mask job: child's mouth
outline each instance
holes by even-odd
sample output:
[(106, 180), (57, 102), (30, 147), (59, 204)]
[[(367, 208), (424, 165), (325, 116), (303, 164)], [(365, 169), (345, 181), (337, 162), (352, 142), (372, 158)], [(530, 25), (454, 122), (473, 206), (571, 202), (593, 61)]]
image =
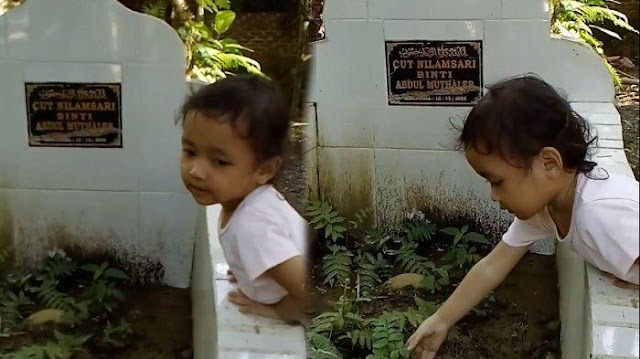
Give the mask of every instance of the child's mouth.
[(189, 190), (194, 196), (199, 197), (208, 194), (208, 191), (205, 189), (201, 188), (191, 185), (189, 185)]

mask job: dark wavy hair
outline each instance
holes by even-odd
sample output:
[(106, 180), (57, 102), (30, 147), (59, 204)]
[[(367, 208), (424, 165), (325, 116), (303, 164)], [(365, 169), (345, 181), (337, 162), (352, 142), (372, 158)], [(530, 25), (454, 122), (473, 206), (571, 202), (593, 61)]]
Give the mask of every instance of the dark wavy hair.
[(232, 127), (240, 136), (249, 140), (258, 161), (266, 160), (276, 156), (282, 156), (285, 147), (289, 125), (288, 109), (285, 101), (280, 91), (265, 80), (254, 75), (242, 75), (229, 77), (212, 84), (204, 86), (189, 96), (181, 108), (177, 122), (181, 124), (190, 113), (197, 112), (215, 121), (228, 121)]
[(552, 147), (558, 150), (562, 157), (565, 169), (586, 173), (590, 172), (598, 165), (588, 159), (590, 148), (597, 140), (597, 136), (592, 135), (588, 121), (573, 110), (566, 98), (550, 85), (535, 75), (528, 74), (523, 76), (508, 79), (488, 87), (488, 91), (469, 113), (458, 138), (458, 149), (463, 150), (472, 149), (483, 154), (496, 154), (513, 165), (510, 159), (514, 158), (518, 160), (518, 165), (530, 166), (533, 158), (543, 147)]

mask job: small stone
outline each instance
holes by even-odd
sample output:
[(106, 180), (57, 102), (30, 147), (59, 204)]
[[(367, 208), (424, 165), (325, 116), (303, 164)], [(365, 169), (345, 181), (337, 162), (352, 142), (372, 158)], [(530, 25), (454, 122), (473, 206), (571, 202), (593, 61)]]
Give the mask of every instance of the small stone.
[(404, 273), (391, 278), (384, 283), (384, 286), (389, 288), (393, 290), (397, 290), (405, 288), (411, 286), (415, 288), (419, 287), (420, 283), (424, 278), (424, 276), (419, 274), (413, 273)]
[(57, 309), (45, 309), (32, 314), (27, 318), (25, 319), (24, 323), (31, 326), (36, 326), (51, 322), (56, 323), (60, 323), (63, 319), (64, 314), (65, 312), (61, 310)]

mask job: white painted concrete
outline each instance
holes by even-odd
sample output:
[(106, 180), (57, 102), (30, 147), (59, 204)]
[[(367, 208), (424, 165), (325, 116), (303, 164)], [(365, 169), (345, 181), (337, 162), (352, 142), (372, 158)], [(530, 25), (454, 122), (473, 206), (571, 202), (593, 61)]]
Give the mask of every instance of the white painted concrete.
[(227, 279), (228, 268), (219, 242), (217, 226), (221, 207), (217, 205), (206, 208), (206, 219), (200, 218), (200, 224), (204, 223), (204, 236), (199, 236), (196, 245), (196, 257), (194, 267), (194, 286), (192, 292), (194, 303), (194, 349), (196, 359), (217, 358), (236, 359), (263, 358), (306, 359), (306, 345), (303, 326), (290, 325), (282, 321), (239, 313), (236, 306), (228, 301), (227, 296), (236, 286)]
[[(13, 245), (22, 264), (36, 264), (48, 250), (56, 246), (73, 246), (81, 251), (112, 256), (123, 262), (141, 280), (149, 279), (179, 287), (189, 287), (197, 208), (184, 190), (179, 177), (179, 129), (172, 121), (186, 93), (184, 49), (178, 35), (165, 23), (157, 19), (130, 11), (114, 0), (31, 0), (0, 17), (0, 172), (1, 208), (0, 243)], [(28, 147), (25, 82), (59, 82), (122, 83), (122, 148), (74, 148)]]

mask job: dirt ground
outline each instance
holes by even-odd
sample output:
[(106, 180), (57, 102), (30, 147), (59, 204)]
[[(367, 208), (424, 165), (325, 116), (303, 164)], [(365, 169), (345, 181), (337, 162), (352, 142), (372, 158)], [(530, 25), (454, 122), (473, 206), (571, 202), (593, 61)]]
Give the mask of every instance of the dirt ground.
[(134, 334), (133, 345), (123, 351), (96, 358), (147, 359), (169, 359), (182, 358), (187, 359), (192, 358), (192, 326), (190, 290), (164, 287), (149, 287), (147, 288), (130, 288), (124, 291), (127, 301), (119, 309), (119, 314), (129, 318)]
[[(121, 349), (106, 348), (101, 346), (94, 338), (90, 338), (84, 345), (85, 350), (78, 352), (74, 359), (110, 359), (114, 358), (123, 359), (189, 359), (193, 357), (192, 344), (192, 328), (190, 291), (186, 289), (181, 289), (162, 287), (149, 287), (145, 288), (122, 288), (127, 300), (113, 312), (112, 321), (116, 325), (122, 317), (130, 324), (133, 333), (130, 338), (130, 344)], [(10, 352), (28, 344), (45, 342), (50, 339), (52, 327), (41, 327), (27, 331), (22, 334), (0, 339), (0, 354)], [(73, 332), (90, 333), (101, 333), (103, 328), (101, 322), (95, 322), (86, 327), (76, 328)], [(70, 330), (59, 326), (58, 331), (68, 334)]]
[[(616, 106), (620, 114), (623, 131), (623, 136), (626, 155), (637, 179), (640, 178), (639, 165), (639, 126), (640, 122), (639, 117), (640, 112), (638, 92), (639, 88), (637, 84), (628, 84), (622, 86), (618, 91), (616, 98)], [(638, 78), (638, 62), (636, 61), (633, 68), (625, 69), (632, 77)]]
[(474, 312), (466, 317), (451, 330), (447, 340), (437, 357), (441, 359), (491, 359), (495, 358), (516, 359), (548, 359), (559, 358), (560, 327), (558, 307), (557, 275), (554, 256), (547, 256), (528, 254), (515, 268), (500, 287), (494, 292), (495, 304), (487, 301)]
[[(558, 304), (559, 303), (555, 257), (529, 254), (524, 257), (507, 278), (494, 292), (491, 300), (486, 300), (450, 330), (448, 337), (437, 355), (437, 359), (559, 359), (560, 328)], [(413, 296), (418, 295), (414, 290), (406, 290), (397, 294), (381, 297), (370, 303), (363, 304), (360, 314), (366, 317), (374, 317), (386, 311), (397, 310), (403, 311), (413, 304)], [(342, 294), (339, 289), (318, 290), (314, 287), (309, 296), (310, 300), (309, 311), (311, 315), (318, 315)], [(429, 296), (421, 296), (425, 301), (443, 302), (450, 293), (443, 292)], [(345, 358), (361, 358), (359, 353), (343, 352)]]

